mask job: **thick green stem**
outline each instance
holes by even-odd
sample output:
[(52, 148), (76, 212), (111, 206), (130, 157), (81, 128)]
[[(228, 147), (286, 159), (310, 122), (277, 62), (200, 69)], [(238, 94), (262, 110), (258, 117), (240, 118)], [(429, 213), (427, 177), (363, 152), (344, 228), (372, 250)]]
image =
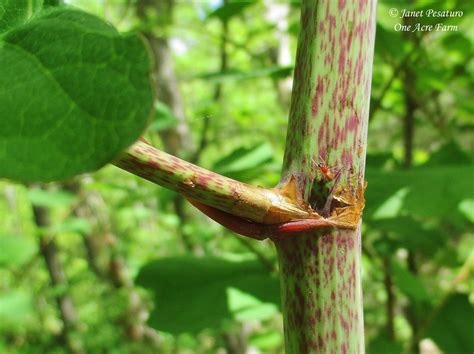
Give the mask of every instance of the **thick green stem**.
[[(316, 209), (331, 214), (341, 199), (351, 199), (353, 204), (363, 206), (366, 135), (368, 121), (371, 75), (374, 44), (376, 0), (307, 0), (302, 3), (301, 24), (294, 79), (294, 85), (281, 185), (295, 180), (297, 187), (297, 194)], [(307, 353), (364, 353), (363, 317), (360, 262), (361, 252), (361, 236), (359, 227), (355, 230), (336, 229), (329, 232), (315, 231), (275, 241), (279, 257), (286, 349), (286, 354)], [(338, 177), (329, 183), (326, 172), (331, 168)], [(319, 170), (315, 168), (315, 162), (319, 164)]]

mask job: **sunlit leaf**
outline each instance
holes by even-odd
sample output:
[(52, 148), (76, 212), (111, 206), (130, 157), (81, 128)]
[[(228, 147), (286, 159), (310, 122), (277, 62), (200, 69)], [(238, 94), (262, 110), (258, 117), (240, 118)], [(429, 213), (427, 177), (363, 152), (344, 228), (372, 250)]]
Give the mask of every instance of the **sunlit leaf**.
[(34, 311), (33, 302), (31, 295), (25, 292), (21, 291), (10, 291), (0, 293), (0, 318), (2, 319), (0, 322), (0, 327), (11, 325), (18, 325), (29, 318)]
[(27, 194), (29, 200), (36, 206), (52, 208), (55, 207), (66, 207), (70, 205), (75, 202), (76, 196), (70, 192), (64, 191), (50, 191), (42, 189), (35, 188), (33, 189), (28, 189)]
[(28, 238), (22, 236), (4, 235), (0, 235), (0, 266), (19, 266), (25, 263), (31, 259), (37, 252), (37, 247), (36, 243), (32, 240)]
[(149, 74), (150, 66), (148, 53), (141, 39), (135, 36), (122, 36), (112, 27), (98, 18), (83, 12), (67, 8), (58, 7), (42, 12), (23, 24), (9, 30), (0, 40), (0, 118), (2, 125), (0, 132), (0, 176), (21, 181), (47, 181), (64, 179), (84, 172), (96, 170), (116, 157), (120, 152), (137, 139), (145, 127), (153, 99)]

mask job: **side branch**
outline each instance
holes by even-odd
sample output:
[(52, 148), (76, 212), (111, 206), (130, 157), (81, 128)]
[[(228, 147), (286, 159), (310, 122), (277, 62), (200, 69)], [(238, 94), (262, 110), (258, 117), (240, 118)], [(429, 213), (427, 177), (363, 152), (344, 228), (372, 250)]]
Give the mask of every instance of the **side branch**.
[(262, 224), (277, 224), (296, 219), (317, 219), (322, 217), (308, 206), (303, 205), (281, 191), (274, 189), (267, 189), (246, 184), (220, 175), (197, 166), (161, 151), (142, 141), (138, 141), (118, 158), (113, 164), (118, 167), (152, 182), (175, 191), (190, 199), (238, 217)]

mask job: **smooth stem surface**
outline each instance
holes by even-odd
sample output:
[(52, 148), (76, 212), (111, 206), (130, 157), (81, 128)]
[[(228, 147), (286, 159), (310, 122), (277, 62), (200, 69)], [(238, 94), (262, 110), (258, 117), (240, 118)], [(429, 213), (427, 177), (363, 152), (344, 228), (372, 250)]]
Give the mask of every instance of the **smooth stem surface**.
[(138, 176), (182, 194), (186, 197), (202, 203), (238, 217), (265, 224), (276, 224), (295, 219), (319, 218), (319, 215), (315, 214), (296, 203), (279, 191), (257, 187), (233, 180), (202, 168), (161, 151), (144, 142), (138, 141), (113, 163), (118, 167)]
[[(374, 45), (376, 0), (307, 0), (302, 2), (301, 23), (294, 78), (294, 84), (281, 185), (285, 185), (290, 181), (296, 182), (298, 196), (316, 209), (332, 213), (342, 194), (345, 200), (352, 199), (363, 207), (363, 201), (366, 137), (368, 118), (372, 62)], [(355, 230), (314, 231), (275, 241), (279, 257), (286, 354), (319, 353), (364, 353), (363, 315), (361, 283), (361, 236), (359, 227)], [(314, 168), (315, 162), (337, 172), (338, 178), (329, 185), (324, 173)]]

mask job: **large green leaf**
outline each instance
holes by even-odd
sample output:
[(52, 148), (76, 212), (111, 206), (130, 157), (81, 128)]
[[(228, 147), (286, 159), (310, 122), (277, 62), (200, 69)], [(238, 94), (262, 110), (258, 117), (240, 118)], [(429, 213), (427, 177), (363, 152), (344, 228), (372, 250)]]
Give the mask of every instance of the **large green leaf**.
[(27, 22), (6, 32), (0, 39), (0, 118), (2, 125), (0, 132), (0, 176), (23, 181), (47, 181), (64, 179), (84, 172), (96, 170), (113, 159), (139, 136), (146, 124), (153, 100), (149, 71), (150, 67), (148, 53), (141, 39), (135, 36), (121, 36), (115, 29), (96, 17), (80, 11), (61, 7), (39, 13)]
[[(404, 171), (383, 172), (379, 170), (367, 169), (368, 187), (366, 191), (366, 197), (367, 201), (363, 216), (370, 217), (397, 217), (404, 214), (409, 214), (426, 217), (437, 217), (449, 219), (460, 214), (458, 207), (459, 203), (465, 199), (474, 197), (474, 188), (472, 184), (472, 177), (474, 173), (474, 167), (467, 165), (451, 165), (440, 167), (426, 167)], [(393, 207), (393, 214), (389, 213), (388, 207)]]
[(277, 279), (271, 276), (258, 261), (235, 262), (223, 259), (209, 257), (203, 258), (177, 257), (158, 260), (146, 265), (141, 269), (137, 280), (138, 284), (153, 291), (156, 307), (150, 316), (150, 324), (157, 329), (172, 333), (197, 332), (207, 328), (220, 328), (226, 319), (247, 319), (250, 313), (257, 313), (261, 319), (275, 312), (273, 304), (279, 305), (279, 287)]
[(430, 321), (426, 332), (426, 336), (433, 339), (440, 348), (446, 353), (471, 353), (474, 348), (474, 338), (472, 329), (474, 324), (474, 307), (469, 301), (468, 296), (461, 294), (454, 294), (445, 301), (440, 311), (436, 312), (435, 317)]
[(43, 0), (0, 0), (0, 34), (5, 31), (18, 25), (24, 22), (30, 18), (33, 14), (41, 9), (43, 5)]
[(377, 220), (367, 219), (366, 222), (369, 226), (383, 232), (383, 238), (381, 242), (387, 241), (396, 248), (405, 248), (423, 254), (427, 256), (431, 256), (444, 245), (448, 237), (437, 228), (427, 226), (421, 222), (407, 216), (400, 216), (400, 217), (381, 219)]

